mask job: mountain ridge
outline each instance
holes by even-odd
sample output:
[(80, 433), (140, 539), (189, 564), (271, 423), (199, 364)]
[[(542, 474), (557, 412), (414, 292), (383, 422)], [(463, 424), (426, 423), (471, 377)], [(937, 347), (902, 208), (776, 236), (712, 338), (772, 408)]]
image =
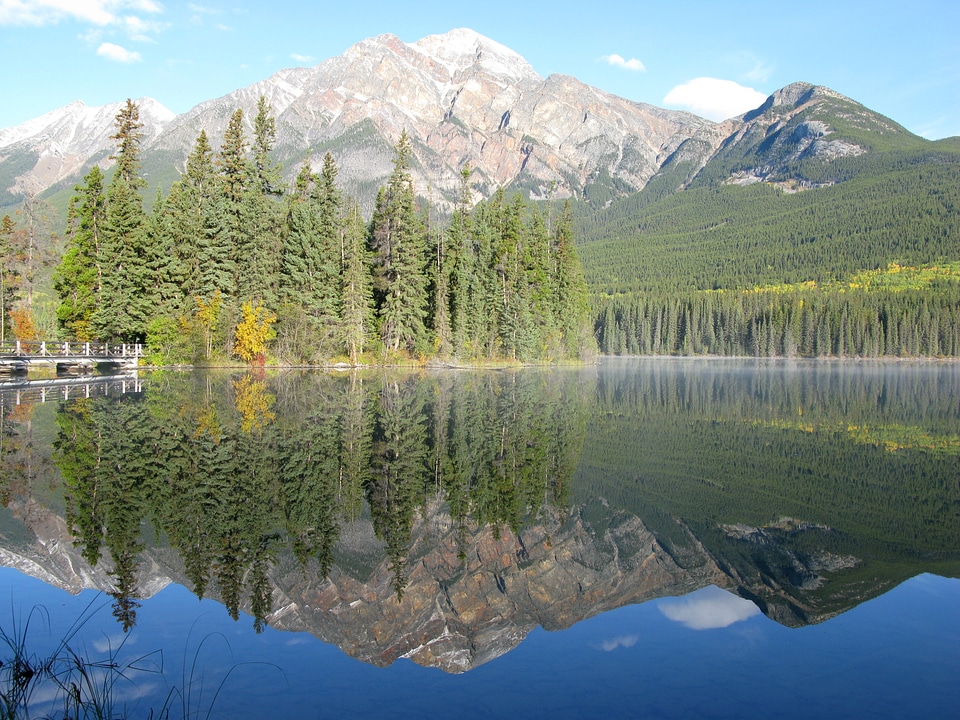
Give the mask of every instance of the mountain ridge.
[[(536, 198), (578, 197), (601, 202), (646, 188), (681, 151), (691, 166), (680, 186), (688, 182), (716, 156), (760, 137), (788, 107), (794, 115), (827, 102), (854, 102), (829, 88), (796, 82), (771, 94), (761, 107), (719, 124), (691, 114), (621, 98), (562, 74), (541, 77), (520, 54), (474, 31), (461, 28), (406, 44), (390, 33), (365, 39), (312, 67), (283, 69), (256, 83), (201, 103), (176, 116), (154, 100), (142, 97), (141, 120), (144, 124), (143, 165), (151, 184), (165, 186), (176, 180), (201, 128), (217, 148), (230, 117), (237, 108), (243, 109), (249, 127), (261, 94), (271, 103), (278, 128), (274, 154), (290, 178), (307, 156), (315, 166), (327, 150), (336, 157), (345, 191), (369, 202), (389, 171), (394, 141), (404, 129), (414, 141), (414, 178), (420, 195), (448, 210), (457, 196), (462, 166), (470, 163), (477, 200), (500, 187), (514, 187)], [(57, 182), (76, 181), (95, 162), (107, 167), (112, 149), (112, 104), (95, 109), (101, 118), (98, 134), (81, 145), (56, 147), (50, 129), (72, 104), (0, 133), (0, 205), (13, 205), (25, 195), (57, 191)], [(836, 157), (863, 151), (854, 143), (829, 141), (830, 126), (806, 124), (807, 144)], [(70, 156), (53, 170), (46, 156)], [(83, 120), (74, 112), (73, 128), (80, 128)]]

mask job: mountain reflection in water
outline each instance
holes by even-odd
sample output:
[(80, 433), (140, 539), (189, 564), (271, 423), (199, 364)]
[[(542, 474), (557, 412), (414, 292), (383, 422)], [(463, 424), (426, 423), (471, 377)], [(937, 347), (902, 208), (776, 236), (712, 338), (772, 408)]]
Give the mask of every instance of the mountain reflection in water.
[(139, 601), (172, 581), (223, 603), (233, 619), (249, 612), (256, 627), (305, 630), (368, 663), (387, 666), (401, 656), (454, 673), (468, 670), (512, 649), (537, 626), (557, 630), (610, 609), (714, 586), (695, 605), (663, 604), (663, 613), (683, 623), (718, 623), (759, 610), (789, 627), (821, 622), (922, 572), (960, 575), (960, 493), (956, 471), (960, 447), (960, 366), (945, 363), (885, 364), (620, 360), (597, 367), (490, 371), (223, 374), (157, 373), (147, 376), (139, 392), (48, 403), (2, 403), (2, 562), (74, 591), (93, 585), (112, 594), (114, 614), (125, 630), (136, 623)]

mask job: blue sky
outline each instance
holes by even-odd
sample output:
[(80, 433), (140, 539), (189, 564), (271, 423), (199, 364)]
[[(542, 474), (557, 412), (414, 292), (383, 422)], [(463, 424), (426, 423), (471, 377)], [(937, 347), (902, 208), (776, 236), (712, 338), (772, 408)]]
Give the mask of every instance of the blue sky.
[(176, 112), (265, 78), (281, 68), (315, 64), (368, 37), (390, 32), (407, 42), (460, 27), (471, 28), (521, 53), (541, 75), (564, 73), (631, 100), (695, 112), (716, 119), (742, 112), (776, 89), (798, 80), (829, 86), (931, 139), (960, 135), (960, 3), (955, 0), (914, 0), (910, 3), (806, 0), (726, 3), (691, 1), (503, 2), (499, 0), (432, 0), (411, 5), (401, 2), (200, 0), (194, 3), (153, 0), (0, 0), (0, 127), (13, 126), (78, 99), (92, 106), (149, 95)]

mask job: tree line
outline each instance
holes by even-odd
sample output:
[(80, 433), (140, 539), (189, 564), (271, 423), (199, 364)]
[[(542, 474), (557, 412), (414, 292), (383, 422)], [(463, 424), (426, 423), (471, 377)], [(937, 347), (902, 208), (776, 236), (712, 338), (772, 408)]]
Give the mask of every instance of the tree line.
[(288, 363), (321, 363), (337, 357), (355, 363), (364, 356), (539, 361), (581, 356), (591, 350), (586, 284), (574, 244), (572, 211), (567, 205), (556, 219), (517, 195), (509, 199), (502, 190), (474, 207), (468, 166), (464, 168), (460, 201), (445, 227), (418, 204), (411, 177), (412, 143), (404, 131), (395, 146), (392, 173), (378, 193), (371, 220), (363, 219), (357, 201), (343, 196), (337, 184), (338, 168), (328, 152), (317, 174), (307, 158), (289, 189), (281, 182), (281, 169), (270, 158), (276, 129), (269, 105), (261, 96), (249, 139), (242, 109), (232, 115), (217, 153), (202, 129), (178, 181), (145, 211), (139, 165), (141, 126), (137, 105), (129, 100), (116, 119), (116, 166), (110, 179), (95, 165), (78, 186), (68, 212), (67, 247), (53, 280), (60, 300), (56, 315), (64, 333), (76, 339), (106, 338), (145, 341), (156, 363), (197, 362), (232, 356), (262, 361), (267, 349)]
[(929, 289), (778, 293), (774, 291), (659, 293), (632, 294), (607, 298), (600, 303), (595, 326), (601, 353), (616, 355), (721, 355), (774, 357), (953, 357), (960, 355), (960, 284), (952, 281)]

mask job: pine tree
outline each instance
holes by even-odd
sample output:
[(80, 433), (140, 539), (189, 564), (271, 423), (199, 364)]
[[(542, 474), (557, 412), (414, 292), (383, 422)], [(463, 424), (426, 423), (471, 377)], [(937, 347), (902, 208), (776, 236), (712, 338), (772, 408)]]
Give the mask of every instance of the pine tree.
[(100, 247), (101, 293), (97, 307), (92, 319), (92, 325), (96, 334), (104, 338), (143, 339), (146, 334), (148, 320), (154, 308), (149, 297), (149, 289), (152, 284), (147, 263), (147, 244), (146, 221), (141, 194), (145, 182), (139, 175), (140, 141), (142, 137), (138, 107), (130, 100), (114, 119), (117, 131), (112, 137), (118, 144), (115, 173), (107, 190), (105, 220)]
[(347, 214), (345, 225), (344, 264), (342, 283), (342, 339), (352, 363), (356, 364), (368, 341), (371, 333), (373, 313), (373, 299), (371, 281), (368, 269), (365, 228), (360, 213), (359, 206), (355, 201)]
[(426, 323), (428, 306), (426, 264), (426, 244), (422, 225), (417, 215), (412, 180), (409, 170), (412, 148), (410, 140), (404, 130), (395, 148), (394, 169), (386, 186), (379, 191), (374, 213), (372, 242), (375, 255), (375, 288), (378, 293), (378, 309), (381, 337), (387, 350), (423, 351), (427, 348)]

